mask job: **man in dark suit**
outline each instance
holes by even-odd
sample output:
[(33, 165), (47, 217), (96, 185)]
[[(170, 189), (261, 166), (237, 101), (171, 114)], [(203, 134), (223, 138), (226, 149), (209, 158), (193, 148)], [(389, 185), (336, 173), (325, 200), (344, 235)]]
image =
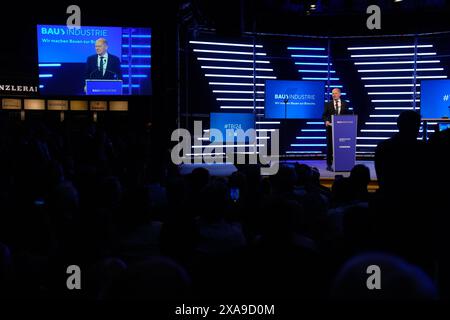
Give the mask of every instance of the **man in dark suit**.
[(325, 123), (326, 128), (327, 150), (327, 170), (332, 172), (333, 154), (332, 131), (331, 115), (350, 114), (347, 103), (343, 100), (341, 100), (341, 90), (338, 88), (334, 88), (332, 91), (332, 100), (326, 103), (325, 104), (323, 115), (322, 117)]
[(93, 79), (116, 80), (122, 80), (121, 63), (118, 57), (108, 53), (108, 44), (107, 40), (103, 38), (96, 39), (95, 46), (96, 54), (92, 55), (87, 58), (85, 73), (85, 79)]

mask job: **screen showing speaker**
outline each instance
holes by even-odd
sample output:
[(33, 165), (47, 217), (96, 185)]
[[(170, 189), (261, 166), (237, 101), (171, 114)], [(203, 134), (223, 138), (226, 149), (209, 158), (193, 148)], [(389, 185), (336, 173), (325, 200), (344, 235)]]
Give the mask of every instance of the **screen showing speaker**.
[(151, 48), (152, 30), (147, 28), (113, 27), (94, 26), (68, 27), (64, 25), (37, 25), (37, 33), (40, 93), (46, 95), (70, 95), (74, 96), (89, 95), (152, 95), (151, 69)]

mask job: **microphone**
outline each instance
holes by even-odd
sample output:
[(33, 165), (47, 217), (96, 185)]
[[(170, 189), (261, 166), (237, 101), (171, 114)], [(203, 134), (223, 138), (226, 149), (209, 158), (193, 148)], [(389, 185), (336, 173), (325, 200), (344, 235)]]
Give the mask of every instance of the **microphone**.
[(287, 119), (287, 104), (289, 100), (287, 94), (284, 99), (285, 108), (284, 112), (285, 110), (285, 113), (284, 118)]
[[(112, 78), (115, 79), (117, 79), (118, 78), (117, 73), (110, 70), (105, 70), (105, 76), (108, 72), (108, 74), (112, 74)], [(97, 72), (98, 72), (100, 76), (101, 75), (101, 78), (104, 78), (104, 74), (103, 76), (100, 72), (101, 71), (97, 68), (93, 70), (89, 75), (89, 79), (91, 79), (93, 74)]]
[(113, 79), (117, 79), (118, 78), (117, 73), (110, 70), (106, 70), (105, 73), (106, 75), (107, 72), (112, 74), (113, 75)]
[(93, 73), (99, 71), (99, 69), (95, 69), (89, 74), (89, 78), (91, 78)]

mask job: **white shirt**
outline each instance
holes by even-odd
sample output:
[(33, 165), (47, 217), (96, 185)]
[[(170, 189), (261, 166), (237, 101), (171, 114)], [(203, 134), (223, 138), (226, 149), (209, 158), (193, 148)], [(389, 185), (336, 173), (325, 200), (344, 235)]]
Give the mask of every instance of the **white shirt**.
[(338, 100), (334, 100), (334, 104), (337, 116), (338, 115), (339, 115), (341, 111), (341, 101), (339, 98)]
[[(104, 74), (105, 74), (108, 62), (108, 53), (106, 52), (103, 56), (103, 71), (102, 75), (104, 76)], [(98, 55), (97, 64), (99, 71), (100, 69), (100, 64), (101, 60), (100, 57), (102, 56)]]

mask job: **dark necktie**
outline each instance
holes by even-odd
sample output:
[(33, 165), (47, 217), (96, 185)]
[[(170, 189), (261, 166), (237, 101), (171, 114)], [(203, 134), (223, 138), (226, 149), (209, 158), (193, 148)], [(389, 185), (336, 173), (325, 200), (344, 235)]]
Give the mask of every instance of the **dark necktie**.
[(102, 76), (103, 76), (104, 64), (104, 57), (100, 56), (100, 63), (99, 70)]

